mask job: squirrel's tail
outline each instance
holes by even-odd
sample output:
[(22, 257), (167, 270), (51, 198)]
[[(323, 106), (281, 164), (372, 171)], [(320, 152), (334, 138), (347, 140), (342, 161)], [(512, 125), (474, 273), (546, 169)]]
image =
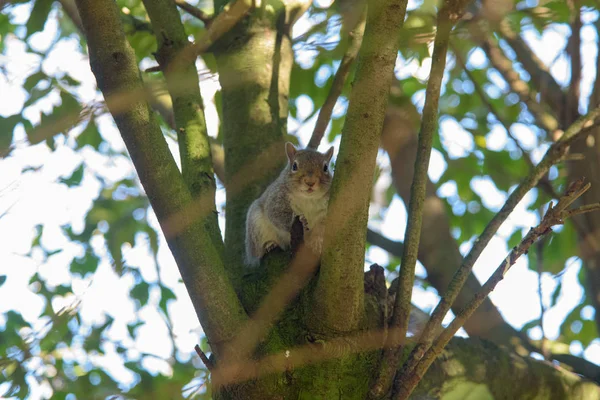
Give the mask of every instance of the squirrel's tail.
[(258, 254), (258, 247), (256, 242), (257, 238), (257, 235), (255, 231), (254, 232), (256, 223), (254, 219), (256, 211), (256, 204), (254, 201), (249, 208), (247, 213), (246, 220), (245, 250), (245, 263), (249, 266), (257, 266), (260, 262), (260, 254)]

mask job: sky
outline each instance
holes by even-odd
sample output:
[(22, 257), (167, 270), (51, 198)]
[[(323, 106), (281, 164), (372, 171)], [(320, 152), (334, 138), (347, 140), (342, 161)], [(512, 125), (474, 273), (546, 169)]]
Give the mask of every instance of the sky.
[[(43, 330), (48, 321), (38, 318), (44, 306), (27, 282), (37, 272), (52, 286), (71, 281), (74, 293), (55, 301), (54, 310), (79, 304), (84, 322), (88, 324), (103, 323), (107, 314), (116, 319), (110, 330), (110, 337), (131, 348), (128, 356), (135, 357), (142, 353), (156, 354), (157, 358), (145, 358), (148, 368), (169, 373), (169, 364), (159, 358), (169, 358), (171, 346), (163, 319), (157, 312), (158, 292), (152, 292), (149, 306), (141, 308), (138, 315), (145, 323), (132, 343), (125, 325), (135, 320), (135, 307), (127, 295), (133, 283), (132, 277), (117, 277), (108, 261), (104, 239), (96, 234), (91, 243), (96, 253), (103, 256), (95, 276), (82, 279), (70, 276), (69, 267), (72, 257), (84, 254), (80, 246), (69, 241), (61, 232), (60, 226), (70, 223), (76, 231), (83, 228), (83, 218), (102, 186), (93, 175), (97, 173), (112, 183), (134, 174), (130, 160), (120, 156), (109, 159), (88, 149), (75, 153), (68, 147), (84, 127), (73, 129), (66, 140), (62, 135), (57, 137), (58, 150), (52, 152), (44, 144), (29, 146), (22, 127), (15, 132), (16, 149), (9, 158), (0, 160), (0, 214), (7, 213), (0, 221), (0, 275), (8, 274), (7, 283), (0, 287), (0, 313), (15, 309), (34, 325), (34, 330)], [(201, 333), (194, 311), (170, 252), (162, 240), (158, 255), (159, 269), (155, 264), (145, 241), (140, 236), (133, 247), (124, 248), (125, 264), (138, 267), (145, 280), (154, 282), (159, 278), (176, 293), (178, 299), (169, 304), (179, 356), (190, 358)], [(490, 296), (506, 320), (518, 329), (526, 323), (539, 317), (538, 276), (527, 268), (527, 259), (520, 259)], [(7, 76), (0, 75), (0, 115), (7, 116), (20, 112), (27, 95), (21, 87), (23, 80), (40, 66), (40, 57), (27, 53), (21, 42), (9, 36), (4, 38), (7, 50), (0, 58), (0, 65), (6, 68)], [(563, 283), (557, 304), (545, 314), (544, 329), (548, 338), (557, 338), (561, 320), (582, 300), (583, 291), (576, 278), (582, 264), (574, 257), (567, 262), (564, 274), (558, 279), (544, 272), (542, 279), (544, 302), (549, 305), (551, 295), (558, 283)], [(80, 53), (77, 39), (64, 39), (54, 46), (41, 67), (48, 75), (66, 71), (83, 83), (77, 94), (85, 104), (101, 101), (87, 59)], [(539, 217), (525, 208), (536, 198), (534, 190), (527, 195), (500, 229), (475, 266), (474, 273), (483, 282), (507, 255), (506, 241), (515, 228), (526, 230), (535, 225)], [(558, 55), (565, 43), (565, 31), (552, 27), (541, 37), (530, 31), (524, 36), (543, 61), (552, 64), (551, 73), (562, 83), (569, 77), (565, 55)], [(595, 75), (596, 31), (592, 25), (599, 15), (588, 12), (584, 17), (582, 53), (584, 57), (582, 93), (588, 95)], [(442, 142), (451, 157), (464, 157), (474, 146), (472, 136), (453, 119), (442, 119), (439, 126)], [(369, 225), (393, 240), (403, 240), (406, 212), (403, 202), (395, 195), (391, 205)], [(307, 144), (317, 118), (305, 120), (315, 107), (307, 96), (297, 99), (298, 116), (289, 120), (289, 130), (297, 133), (302, 144)], [(107, 342), (104, 356), (94, 356), (93, 361), (121, 380), (125, 388), (136, 379), (124, 366), (114, 348)], [(205, 76), (201, 82), (209, 134), (216, 135), (219, 126), (213, 97), (220, 87), (216, 76)], [(484, 177), (471, 182), (471, 189), (482, 197), (485, 206), (497, 211), (508, 196)], [(525, 149), (533, 149), (533, 159), (540, 160), (545, 148), (538, 145), (536, 134), (527, 125), (515, 125), (513, 132)], [(399, 58), (396, 69), (398, 77), (414, 76), (425, 81), (429, 73), (430, 59), (420, 65)], [(124, 151), (125, 147), (111, 118), (106, 116), (98, 119), (101, 134), (115, 151)], [(31, 47), (44, 52), (53, 40), (57, 27), (54, 10), (44, 30), (31, 38)], [(28, 109), (26, 116), (35, 124), (39, 122), (40, 112), (50, 112), (60, 101), (58, 95), (52, 95)], [(416, 287), (413, 294), (414, 304), (429, 312), (439, 298), (433, 289), (426, 290)], [(31, 257), (27, 257), (38, 223), (45, 226), (41, 244), (48, 250), (63, 249), (45, 261), (41, 251), (34, 251)], [(87, 167), (82, 184), (74, 189), (57, 182), (60, 177), (68, 177), (83, 160)], [(587, 349), (573, 343), (570, 351), (600, 364), (600, 340), (595, 340)], [(507, 133), (499, 125), (486, 136), (489, 148), (502, 149), (507, 143)], [(429, 169), (430, 179), (437, 181), (447, 166), (441, 154), (434, 150)], [(385, 251), (372, 247), (367, 253), (365, 265), (375, 262), (385, 265), (389, 259)], [(388, 185), (390, 181), (388, 158), (382, 151), (377, 161), (384, 172), (376, 185)], [(295, 26), (294, 35), (302, 34), (319, 19), (303, 16)], [(13, 8), (13, 22), (25, 24), (30, 6), (23, 5)], [(310, 66), (315, 57), (311, 50), (297, 51), (296, 58), (301, 65)], [(34, 400), (49, 395), (49, 388), (31, 381)], [(457, 190), (455, 184), (447, 183), (439, 188), (438, 194), (443, 197), (454, 196)], [(486, 63), (483, 53), (475, 50), (469, 57), (469, 65), (477, 66)], [(330, 67), (318, 72), (318, 80), (324, 81), (334, 72)], [(341, 98), (333, 114), (345, 113), (347, 102)], [(222, 208), (226, 194), (221, 187), (217, 193), (217, 203)], [(584, 318), (592, 320), (594, 309), (587, 307), (581, 312)], [(422, 107), (425, 93), (418, 93), (413, 100)], [(501, 90), (507, 86), (498, 75), (493, 79)], [(36, 172), (20, 173), (27, 166), (42, 167)], [(535, 328), (530, 332), (533, 339), (541, 337), (541, 329)], [(76, 349), (66, 357), (81, 358), (82, 353)], [(469, 249), (471, 243), (464, 243), (460, 249), (464, 255)], [(427, 275), (420, 264), (416, 270), (419, 277)], [(177, 144), (169, 139), (169, 145), (176, 155)], [(326, 5), (328, 0), (317, 0), (317, 4)], [(340, 138), (333, 143), (337, 153)], [(152, 225), (159, 227), (152, 213)], [(587, 105), (584, 100), (580, 107), (583, 112)], [(199, 60), (199, 70), (207, 69)], [(330, 40), (339, 40), (334, 33)], [(418, 4), (410, 1), (409, 8)]]

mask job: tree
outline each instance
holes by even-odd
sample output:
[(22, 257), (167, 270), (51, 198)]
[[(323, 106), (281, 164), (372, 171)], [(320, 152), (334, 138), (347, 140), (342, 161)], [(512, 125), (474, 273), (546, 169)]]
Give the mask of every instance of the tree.
[[(426, 2), (406, 12), (407, 1), (338, 2), (325, 6), (303, 0), (215, 2), (213, 16), (184, 1), (39, 0), (5, 5), (0, 23), (1, 49), (6, 55), (16, 43), (45, 61), (59, 43), (78, 38), (81, 53), (86, 53), (104, 102), (84, 102), (80, 82), (67, 72), (40, 66), (20, 84), (28, 96), (18, 113), (1, 117), (0, 146), (5, 163), (18, 158), (23, 148), (49, 147), (55, 155), (67, 148), (86, 157), (58, 182), (74, 189), (93, 176), (101, 188), (81, 225), (66, 223), (59, 234), (47, 223), (37, 225), (30, 251), (22, 255), (45, 264), (69, 264), (70, 278), (57, 284), (40, 268), (28, 283), (44, 304), (40, 326), (13, 309), (4, 313), (0, 354), (6, 395), (24, 398), (39, 386), (52, 398), (97, 398), (115, 395), (137, 398), (213, 397), (226, 399), (311, 398), (406, 398), (414, 390), (415, 397), (546, 398), (600, 398), (600, 367), (563, 347), (578, 341), (585, 348), (596, 338), (600, 322), (581, 310), (598, 310), (598, 214), (583, 212), (598, 209), (597, 147), (598, 81), (585, 93), (583, 36), (593, 28), (598, 6), (584, 2), (547, 1), (535, 7), (509, 2)], [(341, 137), (321, 259), (303, 246), (300, 222), (293, 230), (293, 250), (269, 252), (258, 269), (250, 270), (243, 263), (244, 219), (248, 207), (285, 165), (283, 142), (298, 139), (288, 134), (288, 119), (301, 119), (300, 97), (308, 96), (316, 107), (304, 120), (318, 119), (310, 144), (317, 146), (328, 129), (329, 142)], [(542, 315), (519, 331), (508, 324), (486, 295), (533, 242), (527, 264), (540, 275), (560, 277), (569, 257), (578, 256), (584, 264), (579, 279), (587, 295), (562, 322), (560, 337), (550, 342), (543, 332), (544, 305), (541, 293)], [(114, 276), (132, 283), (128, 295), (137, 302), (125, 335), (117, 339), (115, 319), (108, 313), (91, 322), (77, 302), (78, 281), (92, 278), (104, 259), (111, 259)], [(172, 308), (177, 284), (164, 283), (159, 260), (160, 242), (168, 245), (206, 338), (197, 349), (199, 360), (178, 352)], [(471, 272), (475, 261), (515, 207), (531, 189), (536, 197), (526, 207), (540, 214), (532, 230), (516, 225), (508, 240), (510, 255), (499, 260), (498, 272), (482, 286)], [(146, 323), (139, 311), (155, 308), (171, 332), (171, 353), (165, 358), (168, 374), (148, 364), (157, 355), (131, 352)], [(410, 340), (406, 340), (417, 257), (427, 271), (427, 280), (443, 297), (427, 325)], [(408, 224), (403, 244), (367, 228), (369, 204), (388, 207), (395, 191), (408, 207)], [(564, 59), (572, 72), (566, 81), (542, 60), (525, 38), (556, 29), (569, 30)], [(218, 76), (220, 89), (214, 100), (220, 124), (216, 137), (208, 135), (209, 117), (198, 81), (206, 75)], [(457, 157), (436, 130), (440, 119), (471, 135), (472, 145)], [(91, 155), (110, 161), (129, 157), (137, 174), (114, 179), (92, 167)], [(129, 265), (124, 254), (128, 248), (148, 248), (156, 279), (144, 275), (144, 266)], [(113, 352), (136, 377), (128, 386), (97, 359)], [(470, 187), (482, 175), (507, 200), (502, 208), (487, 204), (486, 196)], [(366, 242), (392, 254), (386, 269), (374, 264), (364, 273)], [(432, 146), (448, 165), (435, 184), (427, 175)], [(110, 112), (128, 151), (117, 150), (102, 120)], [(55, 36), (46, 46), (36, 43), (49, 21), (59, 21)], [(430, 59), (427, 80), (407, 74), (410, 61), (422, 65)], [(61, 236), (81, 251), (73, 253), (50, 245), (49, 236)], [(219, 188), (226, 190), (224, 239), (216, 199)], [(393, 178), (383, 191), (373, 193), (374, 175)], [(496, 149), (487, 133), (500, 129), (508, 139)], [(515, 133), (525, 128), (536, 141), (529, 149)], [(450, 307), (457, 317), (440, 335), (441, 322)], [(19, 272), (10, 269), (0, 280), (4, 291)], [(30, 115), (45, 103), (54, 106), (38, 120)], [(309, 30), (293, 36), (293, 26), (303, 17)], [(389, 156), (389, 169), (376, 161), (380, 146)], [(443, 184), (455, 185), (455, 194), (439, 198)], [(449, 340), (463, 324), (470, 338)], [(546, 306), (553, 307), (562, 291), (559, 283)], [(542, 326), (542, 340), (533, 340), (527, 331)], [(39, 164), (23, 168), (22, 175), (38, 174)], [(310, 62), (296, 57), (314, 48)], [(464, 259), (458, 245), (471, 243)], [(335, 103), (348, 106), (346, 112), (334, 112)], [(560, 232), (551, 234), (551, 226), (564, 224)], [(530, 357), (538, 353), (555, 365)], [(10, 60), (3, 66), (10, 79)]]

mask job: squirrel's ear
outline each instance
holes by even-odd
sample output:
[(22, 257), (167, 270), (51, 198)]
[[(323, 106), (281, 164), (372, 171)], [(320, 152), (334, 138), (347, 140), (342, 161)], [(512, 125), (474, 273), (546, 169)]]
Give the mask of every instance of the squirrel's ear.
[(297, 150), (294, 145), (290, 142), (286, 142), (285, 147), (287, 156), (291, 163), (294, 160)]
[(332, 158), (334, 152), (334, 148), (332, 145), (327, 151), (325, 154), (327, 162), (330, 162)]

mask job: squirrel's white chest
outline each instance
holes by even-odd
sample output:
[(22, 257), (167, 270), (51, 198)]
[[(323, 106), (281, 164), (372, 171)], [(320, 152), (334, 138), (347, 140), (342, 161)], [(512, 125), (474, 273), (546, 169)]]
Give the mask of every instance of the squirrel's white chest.
[(327, 210), (328, 196), (324, 196), (321, 198), (313, 198), (301, 196), (290, 196), (290, 204), (294, 215), (304, 217), (308, 223), (308, 228), (313, 228), (314, 224), (325, 216)]

